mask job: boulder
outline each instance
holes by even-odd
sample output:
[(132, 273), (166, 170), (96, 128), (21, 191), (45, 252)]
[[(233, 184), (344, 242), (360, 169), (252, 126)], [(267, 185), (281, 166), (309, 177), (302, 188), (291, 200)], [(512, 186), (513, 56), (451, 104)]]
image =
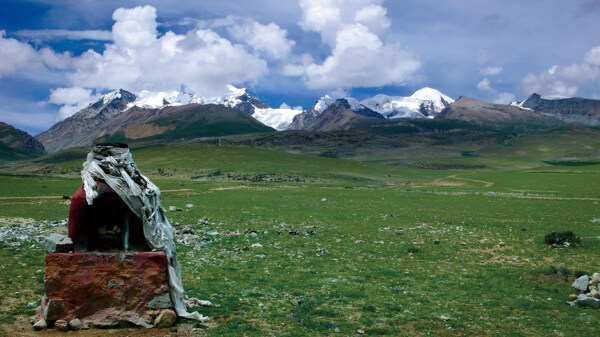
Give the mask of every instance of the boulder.
[(586, 275), (579, 277), (572, 285), (572, 287), (581, 291), (586, 291), (588, 287), (590, 278), (589, 277), (588, 275)]
[(73, 244), (72, 240), (68, 236), (60, 234), (54, 233), (45, 238), (44, 245), (47, 253), (52, 253), (59, 252), (66, 253), (73, 250)]
[(74, 320), (69, 321), (69, 326), (72, 330), (77, 331), (83, 328), (83, 324), (81, 320), (77, 318), (73, 319)]
[(38, 320), (33, 326), (34, 330), (39, 331), (39, 330), (43, 330), (47, 328), (47, 324), (46, 320), (42, 318), (43, 319)]
[(583, 296), (585, 297), (580, 297), (576, 302), (576, 304), (582, 306), (586, 306), (591, 307), (596, 309), (600, 309), (600, 299), (598, 299), (591, 297), (587, 297)]
[(169, 309), (165, 309), (160, 312), (159, 316), (155, 319), (154, 324), (155, 327), (160, 328), (164, 328), (172, 326), (175, 322), (177, 317), (174, 311)]

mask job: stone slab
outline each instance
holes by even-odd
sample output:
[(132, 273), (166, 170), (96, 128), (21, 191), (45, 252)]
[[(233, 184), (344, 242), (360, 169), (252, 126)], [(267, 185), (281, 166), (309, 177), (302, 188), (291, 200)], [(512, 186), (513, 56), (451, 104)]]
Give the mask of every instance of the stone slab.
[(43, 301), (42, 312), (47, 319), (52, 321), (62, 319), (69, 321), (78, 318), (85, 324), (100, 326), (106, 323), (111, 326), (123, 323), (149, 327), (161, 310), (155, 310), (157, 302), (161, 303), (160, 307), (168, 307), (168, 264), (166, 254), (161, 252), (120, 253), (77, 252), (73, 253), (50, 253), (46, 255), (45, 288), (47, 300)]

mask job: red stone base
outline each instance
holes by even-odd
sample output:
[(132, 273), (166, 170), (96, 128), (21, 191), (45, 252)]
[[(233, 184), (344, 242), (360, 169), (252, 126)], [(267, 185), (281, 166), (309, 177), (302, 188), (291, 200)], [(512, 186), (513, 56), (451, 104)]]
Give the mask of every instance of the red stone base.
[(42, 302), (40, 315), (50, 323), (60, 319), (69, 321), (75, 318), (92, 327), (108, 327), (132, 325), (150, 327), (162, 309), (172, 307), (168, 289), (168, 263), (165, 252), (122, 253), (109, 253), (78, 252), (74, 253), (49, 253), (46, 257), (45, 286), (46, 294)]

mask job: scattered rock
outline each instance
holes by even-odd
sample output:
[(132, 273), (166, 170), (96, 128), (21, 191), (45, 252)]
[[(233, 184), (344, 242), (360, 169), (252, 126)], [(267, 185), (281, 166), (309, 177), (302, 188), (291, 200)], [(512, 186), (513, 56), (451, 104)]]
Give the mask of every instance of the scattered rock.
[(168, 210), (171, 211), (176, 211), (177, 209), (178, 208), (174, 206), (170, 206)]
[(57, 331), (65, 332), (69, 330), (68, 322), (66, 320), (60, 319), (61, 320), (57, 320), (54, 325)]
[(505, 245), (506, 244), (502, 241), (500, 241), (498, 245), (501, 247), (504, 247)]
[(579, 277), (571, 286), (581, 291), (586, 291), (588, 287), (590, 279), (588, 275), (586, 275)]
[(440, 244), (440, 240), (437, 240), (437, 239), (432, 242), (435, 244)]
[(77, 331), (83, 328), (83, 325), (80, 319), (76, 318), (70, 321), (69, 322), (69, 326), (72, 330)]
[(328, 200), (326, 198), (322, 198), (321, 201), (324, 202)]
[(163, 309), (157, 317), (154, 322), (154, 326), (158, 328), (164, 328), (172, 326), (175, 322), (177, 317), (174, 311), (170, 309)]
[(192, 204), (186, 204), (186, 208), (192, 208), (195, 206)]
[(38, 320), (33, 326), (34, 330), (39, 331), (39, 330), (43, 330), (47, 328), (47, 324), (46, 320), (42, 318), (43, 319)]
[(44, 242), (44, 246), (47, 253), (61, 252), (65, 253), (73, 250), (73, 243), (71, 239), (65, 235), (54, 233), (47, 237)]
[(361, 335), (365, 334), (365, 331), (361, 329), (359, 329), (355, 332), (357, 332), (357, 334)]
[(574, 301), (577, 300), (578, 296), (579, 295), (574, 294), (570, 294), (568, 297), (569, 302), (570, 301)]
[(576, 304), (582, 306), (586, 306), (591, 307), (596, 309), (600, 309), (600, 299), (589, 297), (584, 296), (577, 299)]
[(259, 305), (259, 308), (263, 308), (266, 306), (262, 303), (259, 303), (258, 307)]
[(262, 246), (263, 245), (259, 243), (255, 243), (250, 246), (253, 248), (261, 248)]
[(440, 315), (440, 319), (445, 321), (449, 321), (451, 318), (445, 315)]

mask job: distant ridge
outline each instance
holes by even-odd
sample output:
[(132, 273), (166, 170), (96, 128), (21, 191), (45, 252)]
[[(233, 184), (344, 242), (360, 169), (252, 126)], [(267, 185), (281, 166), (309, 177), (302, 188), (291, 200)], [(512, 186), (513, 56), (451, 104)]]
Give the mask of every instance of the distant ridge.
[(441, 112), (435, 119), (456, 119), (465, 121), (492, 129), (507, 131), (508, 130), (516, 130), (545, 129), (558, 127), (566, 123), (565, 119), (547, 115), (530, 110), (523, 109), (512, 105), (494, 104), (462, 96)]
[(0, 160), (11, 160), (22, 159), (41, 156), (47, 154), (42, 144), (30, 135), (29, 134), (1, 121), (0, 124)]
[(576, 97), (570, 98), (551, 99), (543, 97), (536, 93), (534, 93), (521, 102), (514, 102), (511, 104), (524, 109), (529, 109), (538, 112), (568, 119), (578, 123), (595, 126), (600, 124), (600, 100)]

